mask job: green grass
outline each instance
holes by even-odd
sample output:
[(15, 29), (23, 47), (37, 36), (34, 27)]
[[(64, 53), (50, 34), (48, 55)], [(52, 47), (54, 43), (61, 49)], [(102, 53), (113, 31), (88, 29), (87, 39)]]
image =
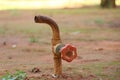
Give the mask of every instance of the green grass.
[(8, 73), (6, 75), (2, 76), (2, 80), (25, 80), (27, 77), (26, 73), (22, 71), (16, 71), (14, 74)]
[[(108, 24), (109, 21), (104, 20), (106, 19), (99, 18), (95, 16), (95, 18), (93, 15), (93, 20), (91, 17), (91, 20), (87, 19), (87, 18), (81, 22), (75, 22), (79, 19), (76, 18), (76, 20), (72, 22), (69, 22), (70, 20), (67, 21), (65, 22), (60, 22), (60, 23), (58, 22), (61, 34), (64, 35), (61, 37), (66, 38), (71, 38), (69, 37), (70, 35), (71, 37), (74, 36), (77, 36), (71, 39), (73, 39), (79, 41), (90, 41), (107, 40), (119, 41), (120, 39), (120, 37), (118, 37), (120, 33), (119, 28), (104, 27), (104, 24)], [(1, 23), (0, 26), (0, 35), (5, 35), (3, 36), (12, 35), (23, 35), (28, 37), (30, 42), (37, 42), (39, 38), (44, 38), (46, 36), (50, 35), (50, 39), (52, 35), (51, 31), (52, 32), (49, 26), (50, 25), (37, 24), (33, 22), (32, 23), (27, 21), (23, 22), (17, 22), (15, 24), (13, 20), (13, 22), (4, 24)], [(61, 13), (57, 13), (58, 16)], [(91, 25), (91, 23), (94, 23), (94, 25)], [(36, 37), (31, 37), (31, 36), (35, 36)], [(66, 35), (66, 34), (69, 35), (69, 36), (67, 36)], [(117, 14), (119, 13), (114, 13)], [(81, 25), (82, 22), (82, 27)], [(47, 12), (46, 14), (48, 14)], [(71, 15), (70, 13), (69, 15)], [(67, 22), (67, 23), (67, 24), (65, 23)]]
[(38, 39), (37, 38), (32, 36), (32, 37), (29, 38), (29, 42), (32, 43), (38, 43)]
[[(94, 15), (98, 20), (100, 17), (100, 20), (103, 20), (104, 17), (103, 16), (107, 14), (107, 15), (111, 16), (111, 14), (114, 18), (114, 16), (119, 17), (120, 15), (119, 16), (120, 12), (119, 8), (113, 9), (102, 9), (99, 7), (95, 7), (97, 6), (90, 8), (89, 7), (85, 8), (81, 8), (69, 9), (37, 9), (33, 10), (35, 9), (31, 10), (35, 13), (33, 14), (38, 14), (51, 15), (49, 16), (61, 14), (64, 15), (84, 15), (82, 16), (86, 15), (90, 14), (88, 15)], [(23, 14), (24, 10), (25, 11), (24, 9), (22, 13), (20, 10), (14, 9), (10, 9), (12, 10), (4, 10), (9, 12), (7, 13), (12, 16), (21, 16), (19, 15)], [(113, 16), (112, 14), (117, 14)], [(95, 18), (94, 20), (96, 20)], [(110, 12), (112, 13), (109, 13)], [(99, 16), (100, 15), (102, 16)]]
[(0, 27), (0, 34), (5, 34), (6, 31), (5, 28)]
[[(36, 13), (46, 14), (49, 15), (61, 14), (65, 15), (63, 14), (72, 15), (78, 14), (81, 15), (85, 15), (89, 14), (90, 15), (95, 14), (95, 16), (101, 14), (102, 17), (104, 13), (105, 14), (109, 14), (109, 10), (111, 13), (117, 14), (115, 13), (119, 13), (117, 15), (119, 16), (120, 11), (119, 8), (113, 9), (102, 9), (99, 7), (88, 8), (90, 7), (86, 8), (82, 8), (72, 9), (41, 9), (36, 11)], [(99, 12), (99, 13), (98, 14), (98, 12)], [(116, 16), (116, 15), (115, 14), (115, 16)], [(101, 17), (100, 16), (100, 18), (101, 18)]]
[(102, 25), (106, 22), (102, 19), (98, 18), (94, 20), (95, 23), (99, 25)]
[(104, 62), (92, 63), (84, 64), (80, 64), (78, 68), (78, 64), (77, 66), (72, 66), (72, 68), (71, 72), (74, 72), (71, 74), (75, 74), (71, 76), (82, 74), (81, 75), (84, 77), (89, 77), (87, 76), (92, 75), (96, 77), (91, 80), (95, 80), (93, 79), (98, 80), (98, 79), (107, 80), (119, 80), (119, 76), (120, 70), (119, 71), (120, 66), (120, 62), (118, 61), (115, 61), (111, 62)]
[[(96, 8), (97, 7), (88, 9), (90, 8), (72, 9), (51, 9), (53, 10), (48, 9), (44, 10), (46, 9), (38, 10), (28, 11), (27, 10), (25, 14), (24, 12), (26, 11), (15, 10), (10, 10), (6, 11), (8, 12), (5, 17), (6, 19), (4, 22), (5, 23), (0, 23), (0, 35), (5, 35), (3, 36), (10, 35), (23, 35), (28, 37), (30, 42), (36, 42), (35, 39), (31, 38), (31, 35), (36, 37), (37, 38), (43, 38), (49, 34), (52, 36), (51, 30), (48, 26), (50, 25), (46, 25), (34, 23), (34, 19), (34, 15), (37, 14), (41, 14), (45, 15), (50, 16), (55, 19), (57, 17), (58, 17), (57, 20), (54, 20), (58, 23), (60, 30), (61, 34), (65, 35), (62, 37), (65, 38), (70, 38), (67, 36), (65, 36), (66, 34), (70, 36), (78, 36), (73, 38), (75, 39), (73, 40), (82, 41), (89, 41), (94, 40), (92, 41), (99, 40), (110, 40), (119, 41), (120, 39), (119, 37), (118, 37), (120, 33), (119, 28), (114, 28), (103, 26), (106, 25), (111, 25), (119, 19), (120, 15), (120, 10), (118, 9), (104, 9)], [(25, 17), (26, 14), (31, 15), (28, 17), (33, 17), (33, 18), (30, 18), (30, 20), (26, 18), (25, 18), (21, 20), (21, 17)], [(17, 19), (12, 21), (13, 18), (17, 18)], [(72, 20), (71, 16), (73, 16), (74, 20)], [(1, 14), (1, 16), (4, 16), (4, 14)], [(78, 16), (79, 17), (75, 17), (74, 19), (74, 16)], [(8, 17), (9, 19), (8, 21), (7, 19)], [(116, 21), (114, 20), (112, 19), (116, 19)], [(62, 19), (65, 18), (66, 20)]]
[[(91, 80), (100, 80), (98, 79), (107, 80), (119, 80), (120, 70), (119, 71), (120, 66), (120, 62), (118, 61), (112, 61), (110, 62), (99, 62), (95, 63), (97, 62), (93, 63), (79, 64), (79, 63), (74, 66), (70, 64), (68, 65), (69, 64), (64, 64), (63, 69), (63, 74), (66, 74), (76, 80), (77, 80), (80, 75), (83, 77), (81, 78), (86, 78), (92, 75), (93, 76)], [(26, 76), (25, 72), (24, 74), (23, 71), (18, 71), (16, 72), (14, 73), (16, 74), (12, 74), (10, 73), (9, 75), (14, 75), (13, 76), (15, 77), (16, 75), (20, 76), (21, 75)], [(51, 69), (48, 69), (49, 64), (48, 66), (48, 64), (41, 66), (41, 68), (46, 70), (47, 68), (51, 73)], [(44, 77), (42, 77), (38, 80), (44, 80), (44, 79), (46, 80), (47, 78), (43, 76)], [(31, 79), (30, 77), (30, 80), (35, 80), (33, 79), (37, 80), (34, 78)], [(6, 75), (2, 77), (7, 77), (8, 75), (7, 73), (7, 75)], [(47, 76), (47, 77), (51, 77), (49, 76), (51, 75)]]

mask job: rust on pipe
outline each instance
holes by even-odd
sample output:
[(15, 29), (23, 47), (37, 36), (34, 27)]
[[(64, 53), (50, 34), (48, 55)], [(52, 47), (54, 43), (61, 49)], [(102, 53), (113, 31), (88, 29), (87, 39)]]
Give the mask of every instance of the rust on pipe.
[(62, 73), (62, 67), (61, 54), (56, 54), (54, 51), (54, 46), (62, 42), (60, 38), (60, 35), (59, 28), (55, 21), (50, 18), (43, 16), (35, 16), (34, 20), (35, 20), (36, 23), (45, 23), (49, 25), (50, 25), (50, 26), (52, 29), (53, 34), (52, 39), (52, 50), (54, 57), (54, 73), (56, 76), (60, 76)]

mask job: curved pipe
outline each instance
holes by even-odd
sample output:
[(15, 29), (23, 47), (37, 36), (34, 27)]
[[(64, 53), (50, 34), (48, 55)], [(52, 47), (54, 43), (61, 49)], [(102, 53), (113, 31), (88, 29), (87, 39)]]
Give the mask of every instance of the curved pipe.
[(60, 43), (61, 43), (60, 35), (59, 32), (60, 34), (58, 26), (55, 21), (47, 17), (43, 16), (35, 16), (34, 20), (35, 20), (36, 23), (45, 23), (49, 25), (51, 26), (49, 27), (51, 27), (53, 32), (52, 43), (52, 51), (54, 55), (54, 73), (56, 76), (60, 76), (62, 73), (62, 67), (61, 54), (57, 55), (55, 51), (54, 53), (54, 46)]
[(60, 34), (58, 26), (56, 23), (56, 22), (49, 18), (44, 16), (35, 16), (34, 20), (35, 20), (36, 23), (45, 23), (49, 25), (50, 25), (51, 29), (52, 27), (53, 34), (53, 38), (51, 39), (55, 40), (59, 40), (60, 39), (60, 35), (59, 32)]

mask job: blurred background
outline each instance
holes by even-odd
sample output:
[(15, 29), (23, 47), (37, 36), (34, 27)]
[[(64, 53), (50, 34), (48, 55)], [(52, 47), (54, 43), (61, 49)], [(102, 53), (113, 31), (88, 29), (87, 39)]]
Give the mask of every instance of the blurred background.
[(0, 6), (1, 4), (0, 9), (0, 10), (13, 9), (51, 9), (66, 8), (77, 8), (89, 6), (98, 6), (99, 4), (103, 4), (103, 5), (100, 6), (103, 6), (104, 5), (104, 2), (106, 6), (112, 7), (113, 5), (117, 6), (115, 5), (119, 6), (120, 4), (120, 0), (91, 0), (93, 1), (89, 0), (0, 0)]
[[(17, 70), (21, 70), (27, 73), (28, 78), (31, 80), (55, 80), (50, 76), (53, 72), (53, 56), (51, 50), (51, 44), (52, 32), (49, 26), (45, 24), (38, 24), (34, 22), (34, 15), (40, 15), (47, 16), (53, 19), (58, 24), (60, 31), (61, 38), (64, 43), (69, 43), (76, 46), (77, 50), (78, 56), (74, 61), (70, 63), (63, 61), (63, 76), (60, 80), (120, 80), (120, 0), (0, 0), (0, 56), (0, 79), (4, 75), (9, 72), (13, 73)], [(40, 72), (38, 73), (31, 72), (35, 67), (39, 68)]]

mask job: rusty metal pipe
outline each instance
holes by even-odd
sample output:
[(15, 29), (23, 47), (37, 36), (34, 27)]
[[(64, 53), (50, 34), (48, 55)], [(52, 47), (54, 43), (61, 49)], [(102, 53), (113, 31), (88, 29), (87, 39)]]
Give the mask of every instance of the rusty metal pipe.
[(61, 43), (60, 34), (58, 26), (56, 23), (56, 22), (49, 18), (44, 16), (35, 16), (34, 20), (35, 20), (36, 23), (45, 23), (49, 25), (50, 25), (50, 26), (52, 29), (53, 34), (52, 39), (52, 50), (54, 57), (54, 72), (55, 76), (60, 76), (62, 73), (62, 67), (61, 54), (57, 54), (54, 50), (54, 46), (56, 46), (56, 45)]
[(35, 20), (36, 23), (44, 23), (49, 24), (52, 29), (53, 33), (53, 39), (60, 39), (60, 35), (59, 32), (60, 34), (58, 26), (56, 23), (56, 22), (49, 18), (44, 16), (35, 16), (34, 20)]

